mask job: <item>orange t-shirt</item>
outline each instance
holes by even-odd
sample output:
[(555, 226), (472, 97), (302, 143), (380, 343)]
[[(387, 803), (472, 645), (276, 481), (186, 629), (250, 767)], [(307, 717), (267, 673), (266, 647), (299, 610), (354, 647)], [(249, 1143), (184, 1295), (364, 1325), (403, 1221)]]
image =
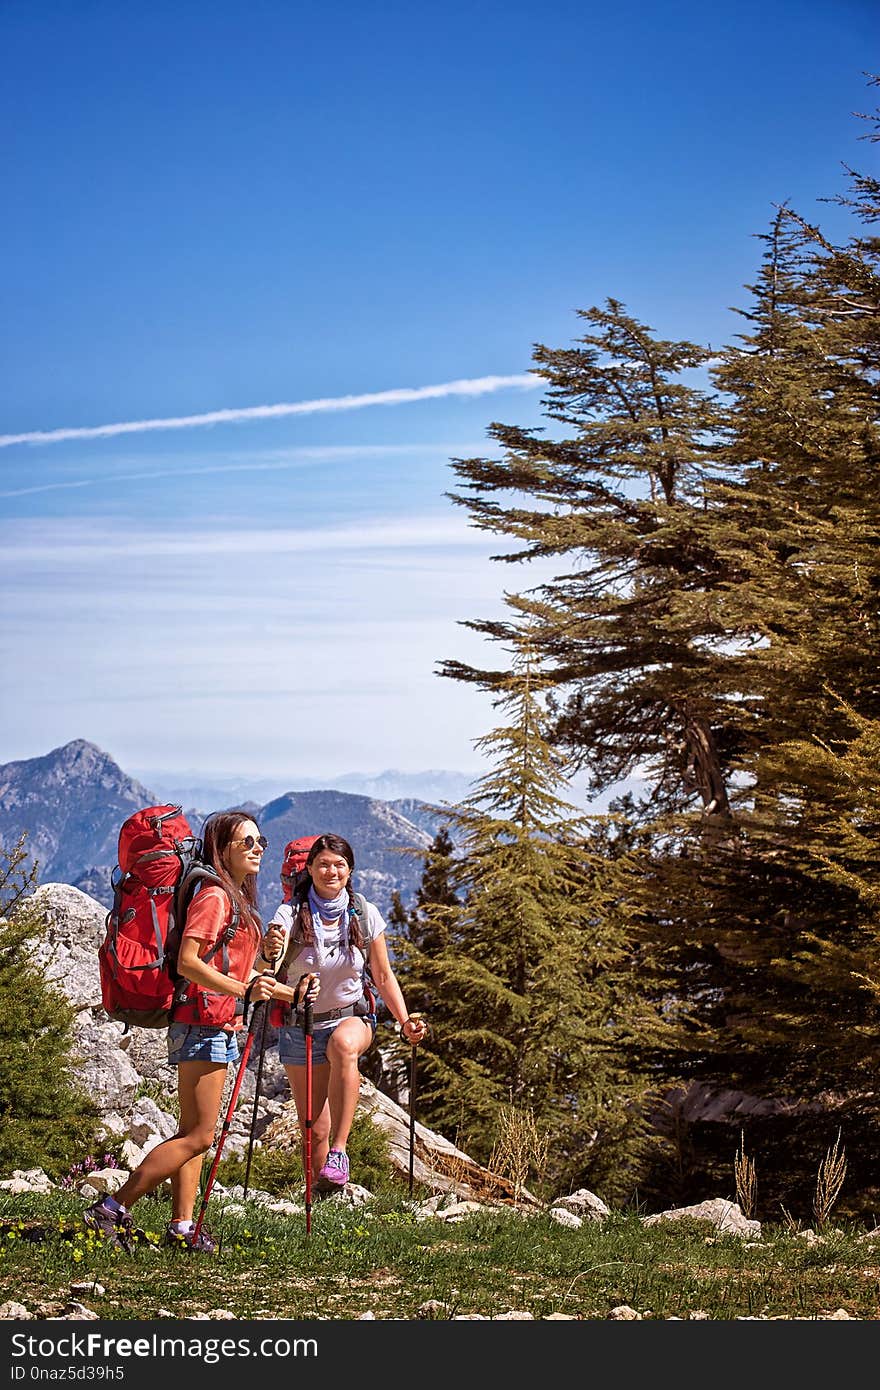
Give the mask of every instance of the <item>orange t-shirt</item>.
[[(218, 885), (208, 884), (199, 889), (189, 906), (183, 936), (192, 938), (199, 942), (199, 958), (203, 959), (231, 921), (232, 903), (226, 891)], [(229, 965), (228, 974), (242, 983), (248, 981), (261, 940), (259, 929), (245, 910), (236, 932), (227, 946)], [(221, 947), (207, 964), (223, 973), (223, 953)], [(229, 1024), (224, 1025), (227, 1031), (239, 1031), (243, 1025), (242, 1017), (238, 1014)]]

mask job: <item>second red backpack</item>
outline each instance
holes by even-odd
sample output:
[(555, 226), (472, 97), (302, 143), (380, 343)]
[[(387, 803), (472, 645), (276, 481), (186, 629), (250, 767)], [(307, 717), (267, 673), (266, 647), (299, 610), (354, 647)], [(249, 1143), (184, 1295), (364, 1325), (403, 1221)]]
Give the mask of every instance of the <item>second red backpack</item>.
[(291, 840), (285, 847), (281, 869), (281, 881), (284, 901), (289, 903), (295, 890), (306, 883), (306, 863), (309, 851), (319, 836), (311, 835)]

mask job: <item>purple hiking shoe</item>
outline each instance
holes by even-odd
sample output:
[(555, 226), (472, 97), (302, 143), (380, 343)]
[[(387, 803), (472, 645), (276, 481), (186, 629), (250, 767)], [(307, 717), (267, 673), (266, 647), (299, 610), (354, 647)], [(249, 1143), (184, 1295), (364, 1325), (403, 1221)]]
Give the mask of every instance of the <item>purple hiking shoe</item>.
[(331, 1149), (324, 1164), (319, 1173), (317, 1185), (323, 1191), (341, 1190), (349, 1180), (349, 1161), (346, 1153), (339, 1150)]

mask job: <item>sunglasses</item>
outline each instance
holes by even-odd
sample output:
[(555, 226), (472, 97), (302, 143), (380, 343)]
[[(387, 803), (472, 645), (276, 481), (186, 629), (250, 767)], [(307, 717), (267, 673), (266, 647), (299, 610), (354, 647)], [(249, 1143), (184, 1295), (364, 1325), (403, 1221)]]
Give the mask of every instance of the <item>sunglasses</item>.
[(267, 848), (268, 842), (265, 836), (261, 835), (255, 837), (249, 834), (243, 838), (231, 842), (231, 847), (242, 846), (248, 851), (252, 851), (257, 845), (262, 852)]

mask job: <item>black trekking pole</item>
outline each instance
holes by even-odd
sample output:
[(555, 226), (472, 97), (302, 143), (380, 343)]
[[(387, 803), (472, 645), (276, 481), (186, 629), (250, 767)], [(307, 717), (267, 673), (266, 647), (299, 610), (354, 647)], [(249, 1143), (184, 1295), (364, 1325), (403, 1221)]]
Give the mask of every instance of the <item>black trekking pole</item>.
[(409, 1196), (412, 1197), (414, 1182), (414, 1154), (415, 1120), (416, 1065), (416, 1058), (417, 1050), (416, 1046), (412, 1044), (410, 1062), (409, 1091), (409, 1164), (408, 1187)]
[(263, 1012), (263, 1019), (260, 1035), (259, 1054), (255, 1085), (255, 1091), (252, 1114), (243, 1187), (243, 1199), (247, 1198), (251, 1165), (255, 1136), (255, 1130), (259, 1103), (261, 1082), (265, 1052), (267, 1028), (269, 1016), (269, 1009), (265, 1008)]
[(197, 1242), (204, 1219), (226, 1137), (228, 1133), (243, 1079), (249, 1054), (252, 1047), (257, 1023), (263, 1016), (259, 1010), (266, 1010), (268, 1006), (266, 1001), (261, 1001), (253, 1010), (247, 1036), (228, 1107), (217, 1144), (214, 1158), (205, 1187), (197, 1220), (193, 1231), (192, 1248), (197, 1248)]
[[(268, 1008), (264, 1010), (260, 1039), (258, 1064), (255, 1085), (255, 1091), (250, 1129), (245, 1173), (243, 1187), (243, 1199), (247, 1198), (254, 1142), (266, 1043), (266, 1038), (270, 1012)], [(263, 974), (275, 978), (277, 966), (276, 962), (277, 958), (273, 958), (273, 968)]]

